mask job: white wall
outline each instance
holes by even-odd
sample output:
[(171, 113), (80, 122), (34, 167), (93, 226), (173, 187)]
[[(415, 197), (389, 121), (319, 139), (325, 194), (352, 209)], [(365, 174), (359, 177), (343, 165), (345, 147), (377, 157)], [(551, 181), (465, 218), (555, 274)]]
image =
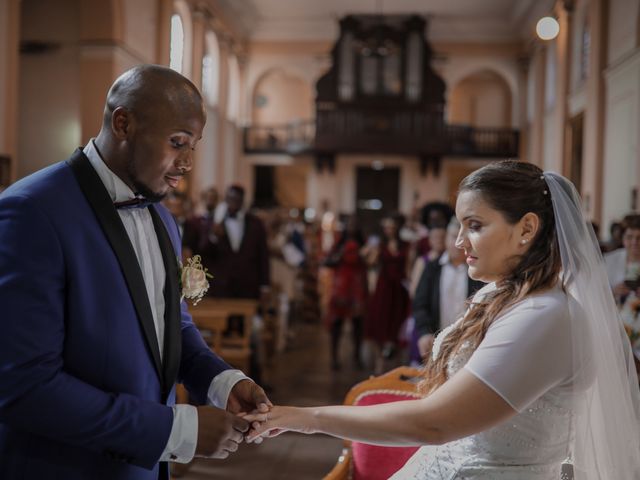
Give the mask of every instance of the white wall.
[(437, 70), (447, 85), (446, 96), (447, 105), (449, 103), (452, 90), (459, 82), (475, 73), (488, 70), (497, 73), (502, 77), (509, 87), (512, 101), (511, 124), (512, 128), (519, 128), (517, 122), (520, 117), (518, 97), (525, 92), (520, 92), (518, 77), (518, 66), (516, 58), (483, 56), (451, 55), (444, 64), (440, 65)]
[[(383, 161), (385, 168), (400, 167), (399, 204), (399, 209), (402, 213), (409, 214), (414, 206), (414, 194), (417, 194), (417, 204), (422, 205), (429, 201), (447, 201), (455, 192), (458, 182), (450, 187), (455, 191), (449, 191), (450, 180), (449, 171), (457, 171), (462, 168), (470, 171), (486, 164), (489, 160), (473, 160), (461, 158), (451, 158), (443, 159), (441, 169), (437, 178), (430, 169), (426, 175), (421, 174), (419, 160), (414, 157), (408, 157), (385, 155), (337, 155), (336, 160), (336, 166), (334, 174), (325, 170), (318, 172), (315, 168), (309, 169), (309, 174), (307, 186), (307, 198), (308, 206), (320, 211), (323, 201), (327, 199), (331, 210), (347, 213), (355, 212), (356, 188), (356, 173), (357, 167), (370, 167), (374, 160)], [(307, 162), (312, 163), (312, 159), (308, 159)]]
[[(265, 53), (251, 54), (247, 66), (244, 94), (246, 108), (240, 119), (242, 123), (248, 123), (252, 117), (253, 97), (257, 83), (270, 71), (279, 70), (288, 75), (303, 79), (312, 89), (312, 96), (315, 100), (315, 85), (318, 79), (329, 67), (328, 52), (325, 56), (319, 56), (308, 53)], [(315, 116), (315, 110), (311, 111)]]
[(122, 1), (124, 24), (124, 41), (132, 52), (134, 56), (139, 58), (146, 63), (155, 63), (156, 53), (156, 46), (157, 24), (159, 20), (158, 8), (159, 2), (156, 0), (142, 0), (130, 1)]
[(223, 127), (224, 137), (224, 186), (225, 188), (231, 184), (240, 181), (240, 156), (238, 155), (239, 149), (238, 139), (239, 131), (235, 123), (226, 119), (225, 118)]
[(75, 0), (60, 0), (56, 2), (44, 2), (36, 0), (22, 0), (21, 5), (21, 39), (60, 43), (60, 48), (52, 52), (20, 56), (19, 132), (19, 149), (18, 178), (26, 175), (45, 166), (67, 158), (81, 143), (80, 108), (80, 59), (78, 43), (79, 37), (79, 2)]
[(220, 161), (219, 156), (218, 139), (220, 130), (219, 127), (219, 114), (215, 108), (207, 107), (207, 121), (203, 132), (203, 136), (197, 148), (199, 164), (197, 170), (199, 179), (192, 179), (197, 192), (208, 187), (216, 184), (217, 176), (216, 162)]
[(630, 54), (636, 46), (638, 23), (638, 10), (640, 7), (640, 0), (609, 0), (608, 37), (608, 64), (612, 65)]
[(623, 64), (610, 69), (606, 73), (606, 79), (607, 83), (605, 133), (603, 195), (603, 218), (602, 225), (603, 229), (607, 229), (612, 221), (625, 215), (630, 209), (631, 190), (638, 185), (638, 163), (640, 159), (638, 148), (638, 137), (640, 130), (640, 50), (635, 55)]

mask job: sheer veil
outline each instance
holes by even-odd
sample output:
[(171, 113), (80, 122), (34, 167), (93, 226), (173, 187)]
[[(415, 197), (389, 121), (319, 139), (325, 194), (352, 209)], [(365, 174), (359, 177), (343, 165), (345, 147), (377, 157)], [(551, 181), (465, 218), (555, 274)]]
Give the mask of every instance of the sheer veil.
[(571, 456), (576, 480), (640, 480), (640, 394), (631, 349), (611, 293), (602, 258), (593, 229), (582, 211), (580, 197), (572, 183), (558, 174), (545, 171), (544, 176), (552, 199), (562, 263), (562, 281), (568, 296), (571, 319), (574, 372), (572, 382), (573, 403), (574, 407)]

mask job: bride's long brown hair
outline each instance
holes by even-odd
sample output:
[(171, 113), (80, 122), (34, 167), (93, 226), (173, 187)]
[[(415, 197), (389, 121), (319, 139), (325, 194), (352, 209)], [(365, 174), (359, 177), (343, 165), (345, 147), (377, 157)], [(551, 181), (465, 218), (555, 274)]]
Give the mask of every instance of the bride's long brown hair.
[(514, 260), (516, 265), (508, 275), (495, 283), (497, 288), (477, 303), (468, 302), (468, 312), (458, 326), (445, 337), (435, 360), (430, 356), (425, 368), (421, 391), (426, 394), (431, 393), (447, 380), (447, 364), (449, 359), (466, 340), (476, 346), (480, 344), (492, 322), (507, 308), (530, 294), (550, 288), (557, 282), (561, 266), (561, 262), (550, 192), (543, 176), (543, 171), (533, 164), (514, 161), (501, 161), (482, 167), (465, 178), (460, 184), (459, 193), (471, 191), (478, 193), (489, 206), (501, 213), (509, 224), (514, 225), (528, 212), (536, 213), (540, 220), (540, 227), (527, 252)]

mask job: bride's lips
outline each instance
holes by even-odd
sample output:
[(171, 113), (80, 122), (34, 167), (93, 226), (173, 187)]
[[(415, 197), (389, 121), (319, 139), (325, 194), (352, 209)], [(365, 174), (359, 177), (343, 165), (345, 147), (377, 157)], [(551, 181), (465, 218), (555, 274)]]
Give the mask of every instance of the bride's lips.
[(177, 187), (180, 180), (180, 177), (178, 176), (170, 176), (168, 175), (164, 177), (166, 182), (171, 188), (175, 188)]
[(471, 255), (467, 255), (466, 258), (466, 263), (469, 265), (473, 265), (477, 262), (478, 258)]

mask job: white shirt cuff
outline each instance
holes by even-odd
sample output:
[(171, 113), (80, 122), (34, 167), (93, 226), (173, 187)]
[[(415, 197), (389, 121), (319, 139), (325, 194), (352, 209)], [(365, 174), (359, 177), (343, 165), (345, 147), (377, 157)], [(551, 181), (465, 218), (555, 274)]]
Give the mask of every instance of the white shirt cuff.
[[(166, 447), (158, 461), (169, 461), (181, 463), (188, 463), (193, 459), (196, 450), (198, 434), (198, 416), (196, 407), (186, 404), (179, 404), (172, 407), (174, 417), (170, 435)], [(231, 391), (235, 384), (242, 380), (250, 379), (239, 370), (226, 370), (217, 375), (212, 381), (209, 388), (207, 397), (210, 404), (221, 409), (226, 409), (228, 398)]]
[(195, 406), (184, 404), (180, 404), (172, 407), (174, 416), (170, 436), (164, 451), (160, 457), (160, 461), (169, 461), (181, 463), (188, 463), (193, 459), (196, 450), (198, 434), (198, 419), (197, 410)]
[(251, 380), (239, 370), (229, 369), (231, 370), (226, 370), (215, 376), (210, 385), (207, 396), (209, 403), (214, 406), (226, 410), (229, 395), (235, 384), (242, 380)]

